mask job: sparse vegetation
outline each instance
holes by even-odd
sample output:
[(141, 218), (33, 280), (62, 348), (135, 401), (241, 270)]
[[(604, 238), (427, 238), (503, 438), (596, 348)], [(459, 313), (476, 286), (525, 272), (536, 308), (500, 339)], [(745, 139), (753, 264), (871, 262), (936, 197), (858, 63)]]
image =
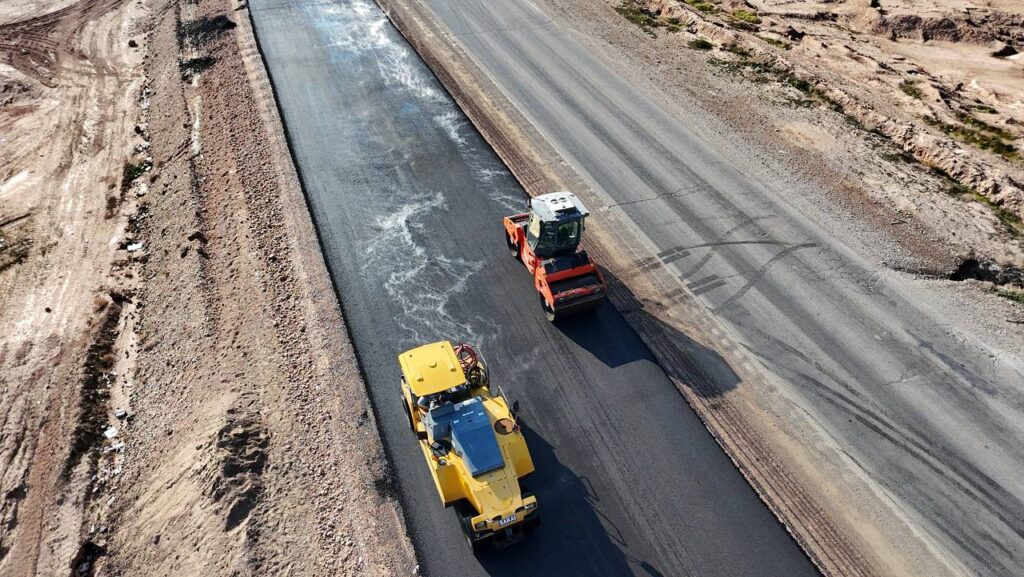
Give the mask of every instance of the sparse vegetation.
[(94, 337), (86, 353), (85, 369), (82, 381), (78, 388), (80, 396), (78, 401), (79, 411), (78, 421), (71, 437), (71, 448), (63, 467), (62, 476), (66, 479), (87, 454), (94, 463), (98, 455), (97, 446), (107, 425), (106, 402), (110, 395), (108, 388), (111, 381), (110, 372), (116, 360), (113, 349), (118, 332), (118, 323), (122, 311), (121, 304), (112, 301), (101, 314), (96, 326)]
[(140, 161), (136, 163), (126, 162), (123, 169), (120, 191), (123, 193), (128, 191), (136, 180), (151, 168), (151, 164), (146, 161)]
[(729, 73), (736, 74), (751, 73), (746, 78), (752, 82), (765, 83), (773, 80), (792, 87), (810, 98), (795, 101), (799, 106), (809, 106), (815, 101), (827, 104), (832, 109), (838, 112), (843, 113), (842, 106), (830, 98), (815, 85), (787, 70), (777, 67), (771, 62), (762, 61), (750, 56), (750, 52), (736, 45), (728, 45), (725, 50), (737, 55), (738, 59), (709, 58), (708, 62)]
[(1015, 159), (1019, 156), (1017, 148), (1008, 141), (1012, 141), (1012, 135), (1007, 132), (968, 115), (961, 113), (957, 115), (962, 125), (946, 123), (933, 117), (925, 117), (925, 122), (951, 137), (963, 142), (994, 153), (1009, 159)]
[(792, 45), (782, 40), (771, 37), (763, 36), (759, 36), (760, 39), (771, 45), (782, 49), (787, 50), (791, 49)]
[(182, 80), (190, 80), (193, 76), (206, 70), (213, 66), (216, 61), (214, 57), (204, 56), (180, 62), (179, 67), (182, 73)]
[(817, 95), (818, 93), (817, 89), (809, 82), (786, 71), (776, 71), (782, 81), (789, 85), (806, 94), (813, 95)]
[(995, 286), (992, 290), (997, 295), (1001, 297), (1015, 302), (1024, 306), (1024, 289), (1017, 288), (1012, 286)]
[(0, 234), (0, 272), (1, 272), (24, 261), (29, 255), (31, 244), (30, 240), (26, 238), (18, 239), (12, 239)]
[(897, 149), (892, 150), (886, 150), (880, 153), (882, 159), (889, 162), (897, 162), (912, 163), (916, 162), (912, 155)]
[(652, 37), (656, 36), (655, 30), (658, 28), (665, 28), (669, 33), (679, 32), (682, 28), (682, 23), (680, 19), (676, 17), (664, 17), (643, 7), (632, 0), (623, 0), (621, 4), (615, 7), (616, 12), (635, 24)]
[(987, 132), (1003, 140), (1013, 141), (1015, 136), (1003, 129), (989, 124), (968, 114), (962, 112), (957, 114), (957, 118), (966, 125), (970, 126), (973, 128)]
[(978, 202), (988, 207), (1012, 235), (1018, 237), (1024, 234), (1024, 222), (1012, 212), (995, 203), (990, 199), (977, 191), (961, 182), (940, 168), (932, 166), (931, 171), (942, 178), (946, 184), (946, 193), (966, 201)]
[(737, 55), (743, 58), (747, 58), (751, 56), (751, 52), (748, 50), (736, 44), (729, 44), (723, 47), (727, 51)]
[(997, 110), (990, 106), (983, 104), (973, 104), (969, 107), (975, 111), (984, 114), (997, 114)]
[(987, 197), (972, 189), (967, 195), (969, 199), (983, 204), (988, 207), (1008, 230), (1015, 236), (1021, 236), (1024, 232), (1024, 223), (1015, 214), (996, 204)]
[(116, 195), (110, 195), (106, 197), (105, 204), (105, 218), (111, 218), (114, 216), (115, 212), (121, 201), (121, 197)]
[(713, 44), (707, 40), (703, 38), (698, 37), (688, 42), (688, 46), (692, 49), (701, 50), (710, 50), (713, 48)]
[(740, 29), (752, 31), (757, 30), (757, 26), (761, 21), (757, 14), (749, 10), (743, 9), (737, 9), (728, 14), (727, 20), (735, 27)]
[(205, 17), (195, 20), (182, 23), (178, 29), (178, 40), (191, 42), (193, 46), (198, 47), (204, 45), (217, 37), (225, 31), (230, 30), (236, 27), (236, 23), (226, 16), (222, 15), (214, 17)]
[(732, 17), (738, 20), (756, 24), (761, 22), (761, 21), (757, 14), (751, 11), (743, 9), (737, 9), (732, 12)]
[(769, 66), (756, 60), (741, 57), (737, 59), (726, 59), (715, 57), (710, 57), (708, 62), (729, 74), (740, 75), (749, 74), (745, 76), (746, 79), (757, 83), (763, 83), (768, 82), (771, 78), (766, 74), (771, 71)]
[(917, 85), (917, 81), (911, 80), (903, 80), (899, 85), (900, 90), (909, 96), (916, 99), (922, 99), (923, 93)]
[(717, 7), (714, 3), (706, 1), (700, 0), (683, 0), (686, 4), (702, 12), (709, 13), (713, 13), (717, 11)]
[(751, 11), (743, 9), (738, 9), (731, 12), (731, 17), (736, 20), (753, 24), (757, 24), (761, 22), (761, 19), (757, 15), (757, 14)]
[(625, 1), (619, 6), (615, 7), (616, 12), (635, 24), (649, 34), (654, 35), (653, 29), (657, 24), (657, 17), (651, 12), (630, 1)]

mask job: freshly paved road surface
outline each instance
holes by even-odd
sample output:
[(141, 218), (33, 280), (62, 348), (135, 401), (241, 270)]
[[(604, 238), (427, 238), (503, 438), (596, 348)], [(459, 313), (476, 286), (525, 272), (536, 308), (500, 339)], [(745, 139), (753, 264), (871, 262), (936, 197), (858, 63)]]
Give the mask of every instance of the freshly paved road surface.
[[(424, 572), (436, 576), (510, 575), (799, 577), (817, 573), (736, 471), (624, 321), (611, 307), (557, 329), (545, 321), (525, 270), (506, 254), (500, 217), (525, 206), (525, 194), (412, 51), (370, 0), (337, 1), (249, 0), (252, 14), (325, 251), (369, 386)], [(493, 381), (521, 402), (537, 471), (529, 485), (539, 498), (543, 524), (519, 547), (474, 558), (464, 546), (452, 512), (443, 509), (400, 406), (397, 354), (408, 347), (444, 338), (476, 342), (491, 364)]]
[(480, 66), (614, 209), (622, 211), (646, 236), (652, 249), (744, 343), (856, 461), (892, 495), (893, 500), (977, 574), (1024, 576), (1024, 365), (960, 332), (939, 314), (916, 304), (913, 294), (816, 228), (772, 191), (736, 170), (728, 154), (698, 137), (700, 116), (662, 107), (626, 81), (620, 73), (553, 22), (529, 0), (424, 0)]

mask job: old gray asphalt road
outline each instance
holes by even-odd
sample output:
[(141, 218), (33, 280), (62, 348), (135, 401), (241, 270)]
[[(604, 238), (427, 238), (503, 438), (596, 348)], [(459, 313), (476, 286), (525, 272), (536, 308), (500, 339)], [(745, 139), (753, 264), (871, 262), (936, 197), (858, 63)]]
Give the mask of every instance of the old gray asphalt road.
[(585, 47), (568, 31), (559, 27), (529, 0), (424, 0), (486, 73), (613, 207), (624, 212), (646, 236), (652, 249), (740, 339), (871, 477), (878, 480), (897, 504), (976, 574), (1024, 576), (1024, 397), (1022, 360), (1008, 358), (952, 326), (942, 315), (917, 304), (912, 292), (826, 235), (782, 199), (784, 193), (753, 180), (740, 168), (744, 160), (701, 134), (703, 122), (698, 113), (662, 106), (623, 79), (626, 75)]
[[(368, 383), (424, 571), (436, 576), (517, 575), (814, 576), (813, 567), (729, 462), (629, 328), (611, 306), (557, 330), (544, 320), (526, 271), (506, 254), (500, 217), (525, 206), (525, 194), (421, 62), (370, 0), (335, 2), (250, 0), (251, 11), (329, 263)], [(521, 402), (528, 425), (528, 440), (538, 471), (528, 484), (540, 500), (543, 525), (520, 546), (474, 559), (465, 546), (450, 510), (443, 509), (400, 406), (396, 355), (406, 348), (445, 337), (477, 342), (491, 364), (494, 381)]]

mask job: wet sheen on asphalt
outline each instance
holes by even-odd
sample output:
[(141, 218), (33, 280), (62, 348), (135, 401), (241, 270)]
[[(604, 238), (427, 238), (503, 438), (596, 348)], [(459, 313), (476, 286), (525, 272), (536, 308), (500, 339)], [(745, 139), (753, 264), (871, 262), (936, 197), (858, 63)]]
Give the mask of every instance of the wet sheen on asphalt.
[[(525, 209), (526, 194), (373, 2), (312, 2), (251, 0), (250, 9), (332, 277), (338, 290), (393, 468), (392, 472), (424, 573), (437, 576), (507, 575), (788, 576), (816, 575), (814, 568), (728, 460), (622, 318), (608, 305), (593, 315), (552, 327), (544, 318), (526, 269), (507, 255), (501, 217)], [(529, 446), (538, 470), (526, 483), (539, 500), (543, 524), (518, 546), (473, 557), (463, 542), (453, 512), (443, 508), (400, 404), (397, 354), (410, 347), (446, 338), (474, 342), (490, 363), (493, 382), (521, 404)]]

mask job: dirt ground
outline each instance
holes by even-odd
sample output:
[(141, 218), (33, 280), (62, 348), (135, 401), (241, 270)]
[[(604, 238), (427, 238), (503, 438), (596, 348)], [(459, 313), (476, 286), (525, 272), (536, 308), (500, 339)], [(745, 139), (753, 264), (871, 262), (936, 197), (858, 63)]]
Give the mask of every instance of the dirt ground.
[(411, 574), (416, 564), (399, 514), (368, 401), (289, 157), (246, 13), (226, 0), (191, 0), (7, 2), (0, 6), (0, 412), (0, 575), (92, 575)]

